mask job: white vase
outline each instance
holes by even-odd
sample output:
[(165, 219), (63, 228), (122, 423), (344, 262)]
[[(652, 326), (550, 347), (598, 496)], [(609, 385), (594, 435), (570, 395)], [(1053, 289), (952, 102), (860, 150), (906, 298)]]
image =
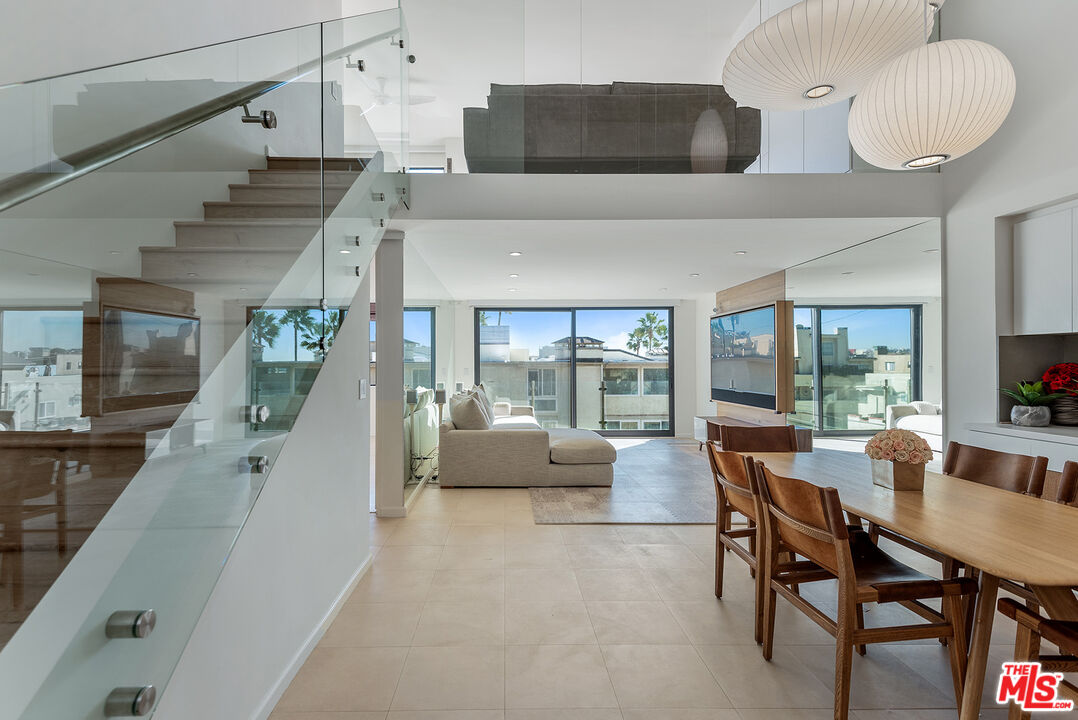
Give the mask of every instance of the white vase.
[(1027, 427), (1044, 427), (1048, 425), (1051, 419), (1051, 412), (1050, 407), (1045, 405), (1037, 406), (1029, 406), (1015, 405), (1011, 411), (1011, 421), (1013, 425)]
[(691, 167), (693, 173), (725, 173), (729, 148), (729, 142), (725, 126), (719, 112), (713, 108), (706, 108), (698, 118), (695, 124), (690, 146)]

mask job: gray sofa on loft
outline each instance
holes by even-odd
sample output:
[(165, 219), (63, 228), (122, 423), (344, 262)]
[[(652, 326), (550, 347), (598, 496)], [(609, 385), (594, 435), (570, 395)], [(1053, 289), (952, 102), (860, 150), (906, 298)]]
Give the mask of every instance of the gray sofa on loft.
[(546, 85), (491, 85), (486, 108), (464, 108), (464, 150), (470, 173), (693, 173), (694, 132), (698, 136), (697, 149), (714, 146), (715, 128), (714, 114), (703, 115), (711, 107), (722, 120), (717, 134), (725, 134), (726, 159), (717, 163), (695, 163), (696, 171), (741, 173), (759, 157), (761, 137), (760, 110), (737, 106), (720, 85), (664, 84), (617, 82), (607, 85), (552, 84)]

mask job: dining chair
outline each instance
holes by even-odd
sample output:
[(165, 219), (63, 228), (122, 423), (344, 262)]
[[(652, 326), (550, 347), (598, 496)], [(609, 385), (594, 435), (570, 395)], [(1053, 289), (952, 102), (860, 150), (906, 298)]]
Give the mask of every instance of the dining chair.
[(798, 446), (796, 429), (793, 425), (771, 426), (742, 426), (720, 425), (719, 430), (721, 447), (725, 451), (748, 452), (798, 452)]
[[(1017, 628), (1014, 658), (1015, 662), (1041, 662), (1048, 665), (1044, 670), (1054, 672), (1078, 672), (1078, 622), (1051, 620), (1009, 598), (1003, 598), (998, 601), (998, 608), (1001, 613), (1017, 622)], [(1060, 684), (1060, 695), (1071, 699), (1078, 703), (1078, 686), (1064, 679)], [(1029, 720), (1032, 713), (1022, 711), (1019, 705), (1011, 701), (1008, 720)], [(1040, 655), (1039, 648), (1042, 639), (1057, 646), (1061, 655)]]
[[(933, 638), (947, 638), (956, 703), (961, 706), (966, 663), (966, 642), (962, 600), (976, 592), (976, 581), (965, 577), (937, 580), (895, 560), (872, 543), (867, 533), (850, 531), (846, 523), (837, 489), (776, 475), (758, 462), (756, 475), (764, 530), (760, 534), (764, 582), (763, 655), (769, 661), (773, 651), (776, 602), (779, 594), (837, 639), (834, 693), (834, 719), (847, 720), (849, 712), (853, 652), (856, 645)], [(927, 621), (919, 624), (868, 628), (858, 627), (857, 607), (867, 602), (900, 604)], [(836, 620), (789, 588), (793, 583), (838, 578)], [(783, 562), (776, 551), (779, 547), (792, 549), (809, 561)], [(942, 614), (922, 601), (942, 598)]]

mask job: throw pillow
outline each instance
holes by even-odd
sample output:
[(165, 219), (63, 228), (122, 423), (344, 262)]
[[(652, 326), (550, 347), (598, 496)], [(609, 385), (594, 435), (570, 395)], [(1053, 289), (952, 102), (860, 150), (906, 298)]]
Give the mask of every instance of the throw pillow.
[(494, 417), (506, 417), (511, 415), (512, 411), (512, 405), (508, 402), (494, 402), (493, 407)]
[(455, 427), (461, 430), (489, 430), (492, 426), (492, 422), (488, 417), (480, 400), (475, 394), (469, 393), (465, 394), (454, 394), (449, 401), (450, 417)]

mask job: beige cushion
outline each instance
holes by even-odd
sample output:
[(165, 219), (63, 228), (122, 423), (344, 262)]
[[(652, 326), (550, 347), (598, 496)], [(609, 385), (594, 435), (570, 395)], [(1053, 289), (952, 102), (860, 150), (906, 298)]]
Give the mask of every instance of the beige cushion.
[(495, 418), (493, 425), (495, 428), (506, 429), (517, 427), (535, 429), (540, 427), (538, 422), (533, 416), (527, 415), (521, 415), (517, 416), (504, 416)]
[(480, 383), (472, 388), (470, 392), (476, 393), (483, 405), (486, 415), (493, 421), (495, 414), (493, 408), (493, 404), (485, 387), (482, 383)]
[(475, 393), (454, 394), (449, 400), (449, 406), (450, 416), (455, 427), (461, 430), (489, 430), (492, 426), (492, 420), (486, 415), (486, 410), (481, 401)]
[(494, 418), (507, 417), (512, 414), (512, 405), (508, 402), (495, 402), (493, 405)]
[(572, 464), (615, 463), (617, 455), (613, 445), (593, 431), (578, 429), (548, 429), (551, 462), (558, 464)]

